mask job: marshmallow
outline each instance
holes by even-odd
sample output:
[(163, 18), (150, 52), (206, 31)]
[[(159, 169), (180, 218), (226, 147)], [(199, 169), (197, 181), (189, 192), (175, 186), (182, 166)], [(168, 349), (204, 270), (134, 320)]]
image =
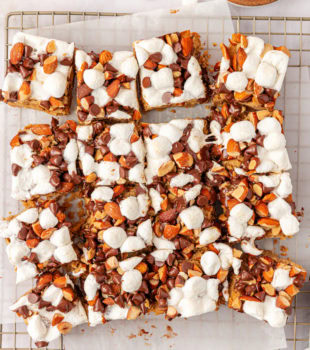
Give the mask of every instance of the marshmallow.
[(151, 220), (149, 219), (148, 219), (139, 224), (137, 230), (137, 236), (141, 237), (145, 243), (145, 244), (150, 245), (152, 242), (153, 233)]
[(256, 135), (254, 125), (249, 121), (244, 120), (233, 124), (230, 129), (230, 134), (233, 139), (238, 142), (250, 142)]
[(248, 81), (246, 75), (242, 72), (233, 72), (229, 74), (228, 73), (227, 79), (225, 85), (228, 90), (233, 91), (240, 92), (244, 91), (248, 83)]
[(149, 193), (151, 200), (151, 204), (155, 212), (155, 214), (159, 212), (161, 209), (161, 203), (163, 200), (159, 192), (152, 188), (150, 188)]
[(286, 270), (282, 268), (277, 268), (274, 273), (272, 282), (271, 283), (274, 288), (278, 291), (285, 290), (289, 285), (293, 284), (293, 278), (292, 278), (289, 276), (290, 270)]
[(16, 284), (18, 284), (25, 281), (35, 277), (36, 275), (37, 277), (38, 272), (35, 265), (27, 261), (23, 261), (22, 264), (19, 265), (17, 269), (16, 278)]
[(24, 211), (15, 218), (21, 222), (28, 224), (31, 224), (37, 221), (38, 217), (38, 209), (36, 208), (31, 208)]
[(93, 132), (93, 128), (92, 125), (86, 125), (84, 126), (78, 126), (77, 129), (77, 136), (78, 140), (84, 141), (88, 141), (92, 136)]
[(153, 238), (153, 243), (156, 248), (160, 250), (165, 249), (170, 250), (174, 250), (175, 248), (175, 246), (173, 242), (167, 239), (162, 237), (157, 237), (156, 234)]
[(172, 253), (173, 253), (173, 250), (159, 249), (155, 250), (150, 254), (155, 258), (155, 261), (163, 262), (167, 260), (168, 256)]
[(203, 270), (206, 275), (211, 276), (215, 275), (219, 270), (221, 266), (220, 260), (216, 253), (215, 253), (211, 251), (206, 251), (201, 257), (200, 263)]
[(180, 188), (194, 181), (194, 176), (189, 174), (182, 173), (173, 177), (170, 181), (170, 186), (173, 187), (178, 187)]
[(199, 243), (202, 245), (206, 245), (214, 242), (221, 236), (221, 232), (220, 231), (217, 227), (213, 226), (205, 229), (200, 233), (199, 239)]
[(83, 78), (86, 85), (92, 89), (96, 89), (100, 87), (104, 84), (105, 80), (105, 78), (104, 73), (96, 69), (86, 69), (83, 74)]
[(33, 315), (28, 321), (27, 331), (31, 338), (35, 340), (36, 341), (40, 340), (44, 338), (47, 332), (47, 329), (43, 321), (39, 315)]
[(277, 71), (275, 67), (270, 64), (266, 62), (261, 62), (256, 72), (255, 81), (258, 85), (263, 87), (266, 88), (273, 88), (275, 84), (277, 77)]
[(142, 283), (142, 275), (140, 271), (136, 270), (129, 270), (131, 271), (126, 271), (122, 277), (122, 283), (121, 285), (123, 290), (128, 293), (133, 293), (137, 291), (140, 287)]
[(264, 319), (264, 304), (263, 302), (249, 301), (245, 301), (243, 304), (243, 312), (257, 319), (262, 320)]
[[(61, 98), (65, 93), (65, 92), (67, 85), (67, 76), (64, 74), (57, 71), (53, 73), (48, 75), (47, 76), (43, 84), (43, 89), (45, 90), (46, 96), (52, 97), (50, 96), (52, 96), (56, 98)], [(33, 87), (33, 84), (31, 84), (31, 87)]]
[(57, 218), (52, 212), (49, 208), (45, 208), (47, 209), (43, 209), (39, 216), (39, 219), (40, 225), (43, 229), (47, 229), (55, 227), (58, 223), (58, 219)]
[(57, 287), (56, 287), (52, 284), (43, 292), (42, 299), (45, 301), (52, 303), (52, 305), (56, 307), (61, 301), (63, 297), (63, 294), (61, 289)]
[(103, 235), (103, 239), (111, 248), (116, 249), (120, 248), (125, 241), (127, 237), (127, 235), (124, 229), (120, 227), (111, 227), (104, 231)]
[(173, 75), (172, 74), (172, 70), (169, 68), (163, 68), (156, 72), (154, 72), (151, 76), (151, 82), (153, 87), (157, 90), (163, 90), (170, 87), (174, 85)]
[(91, 199), (96, 201), (100, 201), (109, 202), (112, 200), (114, 193), (112, 188), (104, 186), (100, 186), (95, 188), (91, 195)]
[(23, 168), (30, 168), (32, 164), (33, 160), (32, 155), (32, 151), (29, 145), (25, 144), (19, 146), (17, 146), (12, 149), (11, 154), (11, 161), (12, 165), (14, 163), (22, 167)]
[(280, 218), (280, 224), (282, 231), (285, 234), (283, 235), (290, 236), (296, 234), (298, 231), (299, 233), (299, 223), (297, 219), (294, 215), (290, 214), (287, 214)]
[(36, 247), (32, 249), (32, 252), (37, 254), (38, 259), (40, 263), (46, 262), (47, 261), (53, 256), (55, 248), (55, 246), (47, 240), (44, 240), (40, 242), (39, 243)]
[(236, 219), (239, 220), (240, 223), (247, 223), (251, 218), (253, 214), (253, 210), (249, 208), (246, 204), (242, 203), (235, 205), (230, 211), (230, 215)]
[(121, 261), (120, 260), (119, 265), (122, 271), (126, 272), (127, 271), (133, 270), (143, 259), (142, 257), (135, 256), (130, 258)]
[(185, 225), (188, 229), (196, 229), (201, 228), (204, 219), (204, 215), (202, 211), (199, 207), (195, 206), (188, 207), (190, 208), (185, 209), (179, 214), (180, 218)]
[(187, 202), (188, 202), (195, 199), (200, 194), (202, 186), (201, 184), (198, 184), (196, 185), (185, 192), (184, 197), (186, 201)]
[(278, 120), (272, 117), (267, 117), (262, 120), (258, 122), (257, 127), (258, 131), (263, 135), (267, 135), (271, 133), (281, 133), (281, 125)]
[(281, 198), (277, 198), (269, 203), (268, 204), (268, 209), (271, 217), (276, 219), (279, 220), (284, 216), (290, 214), (291, 214), (291, 208), (289, 204), (284, 200)]
[(286, 141), (285, 137), (282, 133), (272, 132), (274, 133), (269, 133), (264, 139), (264, 147), (268, 150), (275, 150), (281, 148), (285, 148), (286, 144)]
[(129, 236), (131, 237), (127, 237), (127, 238), (122, 245), (120, 251), (122, 252), (120, 253), (132, 252), (141, 250), (145, 248), (145, 244), (143, 240), (139, 237), (133, 236)]
[(9, 260), (12, 265), (16, 265), (19, 264), (24, 256), (28, 256), (30, 252), (30, 250), (24, 241), (20, 241), (18, 240), (12, 239), (8, 245), (6, 246), (6, 250)]
[[(113, 320), (126, 319), (129, 309), (128, 307), (122, 308), (118, 305), (116, 304), (112, 304), (114, 305), (109, 305), (105, 310), (104, 316), (106, 320)], [(101, 314), (100, 323), (102, 323), (102, 316)]]
[(72, 244), (68, 244), (68, 245), (63, 246), (55, 249), (54, 254), (55, 259), (59, 261), (60, 263), (65, 264), (78, 259), (75, 251), (73, 248)]
[(245, 240), (241, 241), (241, 246), (242, 250), (244, 253), (252, 255), (257, 256), (262, 254), (263, 250), (258, 249), (255, 245), (254, 243), (254, 239), (252, 239), (249, 241)]
[(88, 274), (88, 275), (85, 280), (84, 285), (84, 292), (85, 290), (87, 300), (92, 300), (95, 298), (97, 291), (98, 290), (100, 286), (96, 281), (96, 279), (93, 274)]

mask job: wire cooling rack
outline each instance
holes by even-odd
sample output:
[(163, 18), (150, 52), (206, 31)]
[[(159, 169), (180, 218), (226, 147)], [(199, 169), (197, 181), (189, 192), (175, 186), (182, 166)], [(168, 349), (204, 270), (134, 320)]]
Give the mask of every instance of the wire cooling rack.
[[(286, 81), (278, 107), (282, 109), (291, 122), (286, 127), (286, 133), (288, 140), (288, 148), (292, 160), (295, 197), (298, 207), (305, 206), (310, 207), (310, 177), (305, 176), (305, 173), (310, 173), (310, 164), (309, 157), (310, 143), (303, 140), (304, 138), (309, 139), (310, 131), (306, 117), (309, 117), (310, 106), (307, 95), (302, 90), (303, 82), (309, 80), (310, 66), (310, 17), (263, 17), (242, 16), (233, 18), (236, 31), (246, 34), (255, 34), (276, 45), (285, 45), (289, 48), (292, 55)], [(121, 16), (125, 13), (95, 12), (45, 11), (26, 11), (24, 12), (11, 12), (7, 15), (5, 30), (5, 57), (4, 68), (6, 67), (11, 40), (15, 32), (22, 30), (38, 28), (44, 25), (53, 25), (62, 24), (112, 16)], [(310, 284), (309, 281), (295, 299), (286, 329), (288, 349), (303, 350), (309, 346), (310, 309)], [(0, 349), (24, 350), (36, 348), (27, 335), (24, 324), (17, 323), (6, 325), (0, 324)], [(289, 254), (292, 259), (296, 259), (310, 271), (310, 262), (307, 254), (301, 253), (309, 236), (305, 235), (292, 238), (286, 247), (274, 243), (275, 250), (285, 255), (286, 249), (289, 245)], [(52, 343), (48, 349), (53, 350), (64, 350), (62, 337), (56, 344)], [(303, 226), (303, 232), (310, 231), (310, 221), (305, 214)], [(288, 85), (292, 85), (294, 92), (291, 96)], [(208, 43), (209, 47), (214, 49), (214, 43)], [(307, 88), (309, 96), (309, 84)]]

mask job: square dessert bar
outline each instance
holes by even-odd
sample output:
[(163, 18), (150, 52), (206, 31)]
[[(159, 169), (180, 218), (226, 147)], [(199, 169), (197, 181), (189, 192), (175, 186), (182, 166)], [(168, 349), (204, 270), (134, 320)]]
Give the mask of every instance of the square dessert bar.
[(145, 111), (153, 109), (170, 107), (175, 106), (192, 106), (206, 101), (208, 97), (208, 79), (206, 69), (200, 65), (199, 60), (201, 45), (200, 38), (198, 34), (188, 30), (180, 33), (179, 32), (164, 35), (158, 38), (136, 41), (133, 44), (134, 51), (139, 65), (139, 73), (141, 96), (141, 101)]
[(66, 115), (70, 113), (73, 86), (74, 72), (74, 43), (69, 44), (63, 41), (45, 38), (19, 32), (13, 37), (13, 45), (10, 51), (9, 63), (7, 72), (0, 95), (1, 100), (14, 107), (22, 107), (40, 110), (53, 115)]
[(87, 53), (81, 50), (76, 50), (75, 61), (77, 76), (77, 115), (80, 122), (87, 123), (94, 119), (102, 119), (113, 122), (118, 121), (139, 120), (141, 117), (137, 95), (136, 77), (138, 72), (138, 64), (132, 52), (128, 51), (121, 51), (112, 53), (104, 49), (99, 55), (93, 52)]
[(62, 275), (58, 272), (51, 273), (47, 272), (38, 276), (36, 286), (21, 297), (9, 308), (16, 313), (18, 317), (22, 317), (27, 326), (27, 331), (37, 347), (47, 347), (48, 343), (58, 338), (63, 335), (67, 334), (75, 327), (81, 324), (87, 323), (87, 316), (73, 284), (68, 275)]
[(231, 242), (241, 241), (241, 246), (244, 252), (254, 255), (258, 255), (263, 252), (254, 246), (254, 240), (268, 237), (285, 239), (283, 238), (290, 237), (299, 232), (299, 223), (295, 209), (295, 204), (292, 198), (292, 186), (290, 176), (287, 172), (275, 174), (263, 175), (251, 175), (248, 177), (231, 172), (229, 178), (219, 186), (219, 198), (222, 204), (223, 212), (219, 219), (225, 227), (224, 231), (228, 233), (228, 240)]
[(41, 196), (54, 197), (72, 191), (75, 185), (80, 183), (81, 179), (77, 165), (78, 153), (78, 147), (76, 138), (76, 121), (68, 120), (63, 124), (59, 126), (57, 120), (53, 119), (51, 125), (47, 124), (30, 124), (13, 137), (10, 144), (12, 148), (11, 153), (12, 175), (12, 196), (14, 199), (23, 200), (35, 199)]
[(145, 153), (144, 145), (138, 129), (133, 122), (127, 123), (118, 123), (110, 126), (103, 121), (93, 121), (90, 125), (77, 126), (77, 134), (79, 153), (79, 161), (81, 169), (87, 183), (95, 183), (98, 185), (109, 185), (129, 183), (145, 183), (144, 169)]
[(214, 104), (222, 104), (224, 101), (229, 102), (236, 102), (247, 105), (255, 109), (265, 109), (272, 110), (279, 95), (287, 69), (290, 54), (288, 49), (284, 46), (276, 47), (264, 42), (260, 37), (248, 36), (238, 33), (232, 35), (229, 47), (222, 43), (221, 48), (223, 56), (220, 63), (215, 68), (219, 70), (218, 78), (214, 87), (213, 100)]
[(306, 272), (302, 267), (291, 261), (280, 258), (268, 251), (264, 251), (262, 255), (258, 257), (246, 254), (242, 255), (242, 263), (238, 274), (231, 275), (229, 286), (229, 299), (228, 306), (234, 309), (247, 314), (258, 319), (268, 322), (271, 327), (284, 327), (295, 295), (297, 294), (304, 283), (306, 278)]
[(245, 110), (245, 107), (234, 104), (229, 105), (225, 103), (221, 109), (214, 109), (211, 113), (210, 120), (210, 130), (215, 144), (212, 149), (212, 153), (218, 161), (228, 169), (238, 169), (239, 173), (249, 174), (254, 173), (263, 174), (265, 173), (286, 171), (291, 169), (291, 165), (286, 147), (286, 139), (284, 133), (283, 126), (284, 118), (281, 111), (277, 110), (270, 111), (264, 110), (254, 112)]
[(83, 248), (85, 262), (102, 263), (111, 256), (121, 255), (140, 251), (151, 245), (153, 236), (152, 223), (148, 213), (150, 204), (147, 190), (144, 186), (138, 185), (134, 186), (130, 185), (117, 185), (113, 187), (101, 186), (94, 187), (87, 185), (84, 190), (86, 208), (88, 213), (88, 218), (83, 229), (83, 234), (85, 242)]
[(48, 269), (53, 270), (77, 260), (78, 256), (73, 245), (74, 233), (71, 228), (71, 223), (64, 212), (64, 208), (55, 200), (42, 202), (23, 211), (18, 215), (9, 217), (1, 222), (0, 231), (0, 236), (6, 239), (7, 246), (6, 250), (10, 263), (14, 266), (17, 273), (16, 280), (16, 284), (35, 277), (41, 271)]

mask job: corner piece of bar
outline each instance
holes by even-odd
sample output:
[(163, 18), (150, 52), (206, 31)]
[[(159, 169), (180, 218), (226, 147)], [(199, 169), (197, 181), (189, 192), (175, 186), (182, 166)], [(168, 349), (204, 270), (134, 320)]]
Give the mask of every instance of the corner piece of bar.
[(1, 92), (1, 99), (11, 106), (40, 110), (53, 115), (69, 115), (72, 96), (74, 73), (74, 43), (70, 44), (59, 40), (45, 38), (28, 34), (19, 31), (13, 38), (13, 45), (10, 52), (7, 74), (6, 74)]
[(208, 78), (206, 69), (200, 62), (200, 54), (201, 44), (199, 34), (187, 30), (180, 33), (178, 32), (167, 34), (160, 37), (145, 40), (135, 41), (133, 44), (134, 51), (139, 65), (139, 73), (141, 97), (141, 101), (145, 111), (161, 108), (165, 108), (175, 106), (185, 106), (189, 107), (207, 101), (209, 96), (208, 85)]
[(104, 50), (99, 54), (93, 52), (87, 53), (81, 50), (76, 50), (75, 61), (77, 76), (77, 115), (80, 122), (86, 124), (90, 123), (93, 119), (102, 120), (109, 122), (126, 122), (132, 120), (139, 120), (141, 117), (138, 100), (136, 79), (138, 71), (138, 64), (132, 52), (128, 51), (119, 51), (112, 53), (106, 50)]
[(222, 43), (221, 48), (223, 56), (221, 60), (214, 68), (219, 71), (216, 83), (213, 89), (213, 104), (220, 104), (224, 102), (236, 102), (247, 105), (255, 109), (264, 109), (273, 110), (284, 80), (290, 55), (289, 51), (285, 46), (275, 47), (269, 43), (265, 43), (261, 38), (253, 36), (248, 36), (238, 33), (232, 35), (229, 47)]
[(258, 319), (268, 322), (271, 327), (284, 327), (294, 298), (304, 284), (306, 277), (306, 271), (299, 265), (289, 260), (283, 259), (268, 251), (264, 251), (262, 255), (257, 257), (247, 254), (243, 254), (241, 267), (238, 274), (232, 274), (229, 283), (229, 298), (228, 307), (247, 314)]
[(81, 324), (87, 323), (87, 316), (73, 283), (67, 275), (63, 275), (58, 272), (53, 273), (47, 272), (38, 276), (36, 286), (21, 297), (9, 308), (16, 313), (18, 317), (22, 317), (27, 326), (27, 331), (37, 347), (47, 347), (48, 343), (58, 338), (63, 335), (67, 334), (75, 327)]
[(14, 199), (21, 200), (37, 199), (39, 197), (51, 198), (56, 197), (74, 190), (76, 185), (81, 183), (77, 162), (78, 156), (78, 149), (76, 131), (76, 122), (68, 119), (63, 125), (58, 125), (58, 121), (53, 118), (51, 124), (30, 124), (13, 137), (10, 144), (12, 148), (11, 153), (12, 189), (12, 196)]

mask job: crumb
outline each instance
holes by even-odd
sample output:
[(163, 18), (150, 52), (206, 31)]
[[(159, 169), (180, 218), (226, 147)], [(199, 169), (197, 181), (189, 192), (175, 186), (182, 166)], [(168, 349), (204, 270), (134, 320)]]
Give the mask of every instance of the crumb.
[(168, 325), (169, 326), (166, 326), (167, 333), (162, 336), (163, 339), (164, 337), (168, 339), (170, 339), (178, 335), (177, 333), (173, 332), (173, 331), (172, 327)]
[(179, 13), (179, 9), (170, 9), (170, 13), (173, 14), (177, 13), (178, 11)]
[(116, 328), (110, 328), (110, 332), (113, 336), (114, 332), (115, 334)]
[(130, 339), (136, 338), (136, 335), (132, 333), (133, 334), (131, 334), (127, 336), (129, 340)]
[(81, 332), (84, 333), (85, 331), (85, 329), (81, 329)]
[(286, 256), (287, 254), (288, 248), (282, 245), (280, 246), (281, 256)]
[(217, 43), (213, 42), (215, 43), (212, 43), (212, 46), (215, 47), (217, 46)]
[(148, 332), (142, 328), (142, 330), (141, 328), (138, 334), (138, 336), (140, 336), (145, 335), (150, 333)]
[(170, 112), (172, 113), (176, 113), (176, 110), (175, 109), (171, 109)]
[(151, 328), (156, 328), (154, 329), (158, 328), (154, 325), (151, 325)]

